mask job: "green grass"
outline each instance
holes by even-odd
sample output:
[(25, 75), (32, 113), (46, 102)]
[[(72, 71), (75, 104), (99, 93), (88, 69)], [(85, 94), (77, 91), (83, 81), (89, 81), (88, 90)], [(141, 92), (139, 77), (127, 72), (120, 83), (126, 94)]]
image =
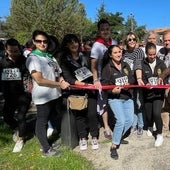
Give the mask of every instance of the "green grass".
[(63, 155), (60, 157), (52, 157), (44, 158), (41, 156), (39, 143), (36, 137), (34, 137), (26, 142), (21, 152), (17, 153), (12, 153), (12, 150), (14, 146), (14, 142), (12, 140), (12, 133), (10, 129), (5, 125), (2, 123), (0, 123), (0, 170), (94, 170), (92, 163), (88, 161), (80, 155), (72, 150), (64, 146), (59, 149), (63, 151)]

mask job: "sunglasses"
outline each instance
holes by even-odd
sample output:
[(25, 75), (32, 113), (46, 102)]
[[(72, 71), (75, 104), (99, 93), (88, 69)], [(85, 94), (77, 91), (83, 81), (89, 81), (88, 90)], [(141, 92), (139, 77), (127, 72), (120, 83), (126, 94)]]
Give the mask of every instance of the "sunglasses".
[(128, 42), (133, 41), (137, 41), (137, 39), (135, 38), (131, 38), (133, 39), (129, 38), (128, 41)]
[(34, 40), (35, 42), (41, 44), (41, 43), (46, 44), (48, 43), (48, 40)]

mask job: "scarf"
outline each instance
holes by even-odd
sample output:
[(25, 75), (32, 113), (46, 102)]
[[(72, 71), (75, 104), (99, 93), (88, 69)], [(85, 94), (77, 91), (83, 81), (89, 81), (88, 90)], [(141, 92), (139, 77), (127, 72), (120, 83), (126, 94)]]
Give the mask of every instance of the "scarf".
[(51, 59), (53, 58), (52, 54), (48, 53), (49, 52), (45, 52), (35, 49), (37, 50), (32, 50), (34, 51), (30, 52), (41, 57), (47, 57)]
[(97, 37), (95, 41), (96, 42), (98, 42), (103, 44), (108, 48), (111, 44), (112, 46), (112, 39), (110, 37), (108, 41), (105, 40), (101, 37)]

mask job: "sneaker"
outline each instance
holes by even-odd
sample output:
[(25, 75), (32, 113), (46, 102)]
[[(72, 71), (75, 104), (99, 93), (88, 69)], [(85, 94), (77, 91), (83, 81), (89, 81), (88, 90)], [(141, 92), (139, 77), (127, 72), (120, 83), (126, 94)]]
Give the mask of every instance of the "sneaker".
[[(61, 144), (54, 142), (56, 143), (52, 143), (51, 147), (56, 150), (60, 148), (61, 146)], [(43, 147), (41, 145), (40, 150), (40, 152), (43, 152)]]
[(19, 131), (18, 130), (14, 130), (13, 139), (14, 142), (16, 143), (18, 140), (19, 135)]
[(43, 148), (41, 146), (40, 151), (41, 152), (43, 152)]
[(129, 141), (122, 139), (120, 143), (123, 144), (129, 144)]
[(18, 140), (15, 145), (12, 152), (17, 153), (15, 152), (20, 152), (22, 149), (24, 145), (24, 141), (22, 140)]
[(110, 129), (106, 130), (104, 132), (104, 137), (108, 139), (112, 139), (112, 133)]
[(54, 156), (59, 157), (61, 156), (61, 152), (58, 150), (56, 150), (51, 147), (50, 148), (47, 152), (43, 152), (42, 158), (43, 157), (50, 157)]
[(52, 136), (54, 129), (52, 128), (48, 128), (47, 131), (47, 137), (50, 138), (48, 137)]
[(153, 128), (151, 127), (149, 127), (147, 131), (147, 136), (149, 137), (153, 136)]
[(155, 142), (155, 147), (158, 147), (162, 145), (163, 141), (163, 135), (162, 134), (158, 134)]
[(52, 148), (57, 149), (59, 149), (61, 146), (61, 144), (56, 142), (54, 143), (52, 143)]
[(139, 127), (138, 127), (137, 134), (139, 136), (143, 135), (143, 128)]
[(135, 126), (136, 127), (132, 127), (131, 130), (131, 134), (132, 134), (136, 135), (137, 133), (137, 127)]
[(116, 161), (118, 159), (118, 155), (117, 150), (116, 148), (112, 148), (111, 146), (110, 150), (110, 154), (111, 158), (115, 159)]
[(87, 140), (83, 138), (82, 140), (81, 138), (79, 142), (80, 150), (86, 150), (87, 148)]
[(93, 138), (91, 142), (92, 146), (93, 151), (94, 150), (96, 150), (100, 147), (99, 146), (97, 138)]

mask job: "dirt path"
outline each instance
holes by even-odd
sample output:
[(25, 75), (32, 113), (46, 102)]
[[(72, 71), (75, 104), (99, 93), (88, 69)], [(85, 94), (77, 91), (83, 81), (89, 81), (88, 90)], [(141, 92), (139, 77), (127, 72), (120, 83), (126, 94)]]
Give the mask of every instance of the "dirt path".
[(164, 142), (162, 146), (158, 148), (154, 148), (154, 137), (149, 137), (146, 135), (146, 131), (144, 131), (144, 133), (142, 137), (138, 137), (134, 135), (132, 135), (125, 139), (129, 140), (129, 144), (127, 145), (121, 145), (118, 151), (119, 156), (119, 160), (115, 160), (110, 157), (110, 152), (109, 150), (111, 143), (110, 141), (104, 138), (103, 133), (103, 129), (101, 129), (100, 136), (100, 147), (99, 149), (95, 151), (91, 149), (90, 141), (89, 140), (89, 145), (87, 150), (85, 151), (80, 151), (78, 146), (74, 150), (79, 153), (84, 157), (91, 161), (94, 164), (95, 170), (170, 170), (170, 138), (164, 138)]

